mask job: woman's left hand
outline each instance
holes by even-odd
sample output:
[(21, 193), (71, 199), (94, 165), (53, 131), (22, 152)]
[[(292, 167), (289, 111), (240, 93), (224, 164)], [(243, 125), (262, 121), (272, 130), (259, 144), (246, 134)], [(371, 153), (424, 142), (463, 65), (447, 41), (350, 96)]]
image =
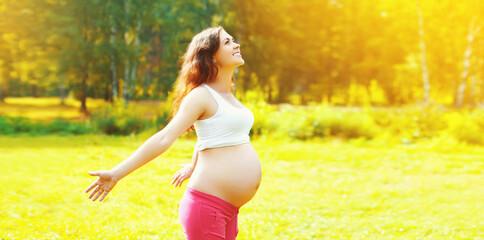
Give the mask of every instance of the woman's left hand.
[(180, 187), (185, 180), (191, 177), (192, 174), (194, 169), (192, 165), (193, 164), (182, 164), (182, 169), (176, 172), (172, 178), (172, 182), (171, 183), (172, 185), (175, 184), (175, 187)]

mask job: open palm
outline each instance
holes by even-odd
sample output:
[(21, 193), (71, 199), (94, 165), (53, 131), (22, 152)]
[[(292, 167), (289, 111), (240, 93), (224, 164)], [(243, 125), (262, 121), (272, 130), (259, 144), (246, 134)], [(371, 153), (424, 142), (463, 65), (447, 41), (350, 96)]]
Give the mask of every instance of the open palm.
[(98, 170), (100, 171), (91, 172), (87, 172), (92, 176), (99, 176), (99, 178), (88, 187), (85, 191), (87, 194), (91, 189), (95, 189), (94, 190), (89, 196), (90, 200), (95, 194), (95, 197), (91, 200), (96, 201), (100, 196), (102, 197), (98, 201), (102, 201), (106, 196), (114, 187), (118, 181), (114, 176), (114, 175), (111, 171), (105, 170)]

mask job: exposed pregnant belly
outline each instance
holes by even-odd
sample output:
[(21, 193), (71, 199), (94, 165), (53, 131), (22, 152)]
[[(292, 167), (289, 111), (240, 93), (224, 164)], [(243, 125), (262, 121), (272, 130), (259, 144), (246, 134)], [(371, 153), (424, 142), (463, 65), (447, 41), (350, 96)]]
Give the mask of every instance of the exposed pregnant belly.
[(245, 143), (240, 145), (200, 150), (196, 167), (189, 181), (188, 186), (196, 190), (219, 197), (237, 207), (240, 207), (253, 198), (259, 186), (261, 179), (261, 166), (257, 154), (250, 143)]

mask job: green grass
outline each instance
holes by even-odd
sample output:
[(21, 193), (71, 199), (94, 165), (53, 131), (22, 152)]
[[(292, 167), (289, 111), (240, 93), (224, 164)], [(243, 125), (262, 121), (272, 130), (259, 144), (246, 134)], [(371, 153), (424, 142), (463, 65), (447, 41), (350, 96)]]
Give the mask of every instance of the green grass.
[[(484, 148), (460, 143), (452, 140), (436, 139), (414, 145), (398, 145), (374, 141), (360, 141), (340, 142), (336, 140), (315, 142), (292, 142), (255, 139), (253, 143), (263, 166), (263, 178), (259, 191), (252, 201), (240, 209), (239, 220), (239, 239), (484, 239)], [(0, 136), (0, 206), (0, 237), (6, 239), (183, 239), (183, 232), (178, 220), (178, 204), (186, 186), (175, 188), (169, 184), (172, 174), (178, 170), (180, 163), (189, 163), (195, 139), (180, 138), (167, 152), (122, 180), (103, 202), (92, 202), (83, 191), (96, 179), (86, 173), (91, 170), (108, 169), (127, 157), (150, 136), (146, 132), (136, 136), (119, 137), (96, 135), (68, 136)]]

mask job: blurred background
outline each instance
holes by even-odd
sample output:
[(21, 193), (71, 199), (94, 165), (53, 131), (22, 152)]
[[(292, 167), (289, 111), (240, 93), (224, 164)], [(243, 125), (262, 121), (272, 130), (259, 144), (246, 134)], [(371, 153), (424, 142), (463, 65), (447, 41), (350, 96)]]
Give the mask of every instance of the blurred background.
[[(198, 1), (108, 0), (63, 1), (49, 0), (3, 0), (0, 4), (0, 120), (4, 133), (64, 131), (74, 133), (94, 131), (118, 134), (136, 133), (150, 125), (160, 129), (166, 122), (172, 99), (172, 89), (181, 64), (181, 58), (193, 36), (204, 28), (221, 25), (240, 43), (246, 64), (236, 70), (236, 96), (248, 104), (265, 105), (251, 135), (279, 128), (282, 123), (267, 118), (269, 114), (289, 107), (309, 125), (285, 134), (302, 135), (296, 138), (329, 136), (358, 124), (362, 118), (367, 120), (371, 133), (342, 133), (372, 138), (378, 131), (377, 127), (385, 127), (398, 121), (404, 111), (408, 119), (400, 120), (410, 131), (404, 138), (435, 135), (435, 131), (447, 129), (459, 135), (462, 128), (471, 129), (469, 142), (481, 143), (480, 131), (484, 129), (481, 109), (484, 101), (484, 2), (476, 0), (451, 1), (417, 0), (378, 0), (373, 1), (339, 0), (269, 1), (265, 0), (227, 1), (212, 0)], [(333, 123), (325, 123), (324, 116), (307, 117), (323, 106), (334, 116)], [(343, 120), (349, 121), (348, 126), (331, 126)], [(448, 121), (440, 117), (457, 111)], [(51, 121), (56, 129), (48, 130)], [(402, 126), (397, 124), (394, 129), (401, 130)], [(348, 111), (354, 120), (348, 119)], [(74, 125), (79, 122), (91, 124)]]
[(99, 98), (109, 101), (120, 97), (128, 100), (165, 100), (177, 76), (182, 56), (192, 37), (204, 28), (221, 25), (240, 43), (246, 62), (237, 75), (237, 90), (245, 91), (249, 89), (259, 91), (267, 102), (302, 104), (310, 102), (324, 102), (344, 106), (366, 104), (388, 106), (427, 102), (459, 107), (467, 105), (475, 106), (484, 102), (483, 70), (484, 66), (484, 2), (475, 0), (452, 1), (417, 0), (377, 0), (371, 1), (339, 0), (270, 1), (262, 0), (230, 1), (208, 0), (203, 1), (101, 0), (71, 1), (40, 0), (3, 0), (0, 4), (0, 64), (0, 100), (11, 97), (73, 97), (82, 102), (82, 109), (86, 111), (85, 98)]

